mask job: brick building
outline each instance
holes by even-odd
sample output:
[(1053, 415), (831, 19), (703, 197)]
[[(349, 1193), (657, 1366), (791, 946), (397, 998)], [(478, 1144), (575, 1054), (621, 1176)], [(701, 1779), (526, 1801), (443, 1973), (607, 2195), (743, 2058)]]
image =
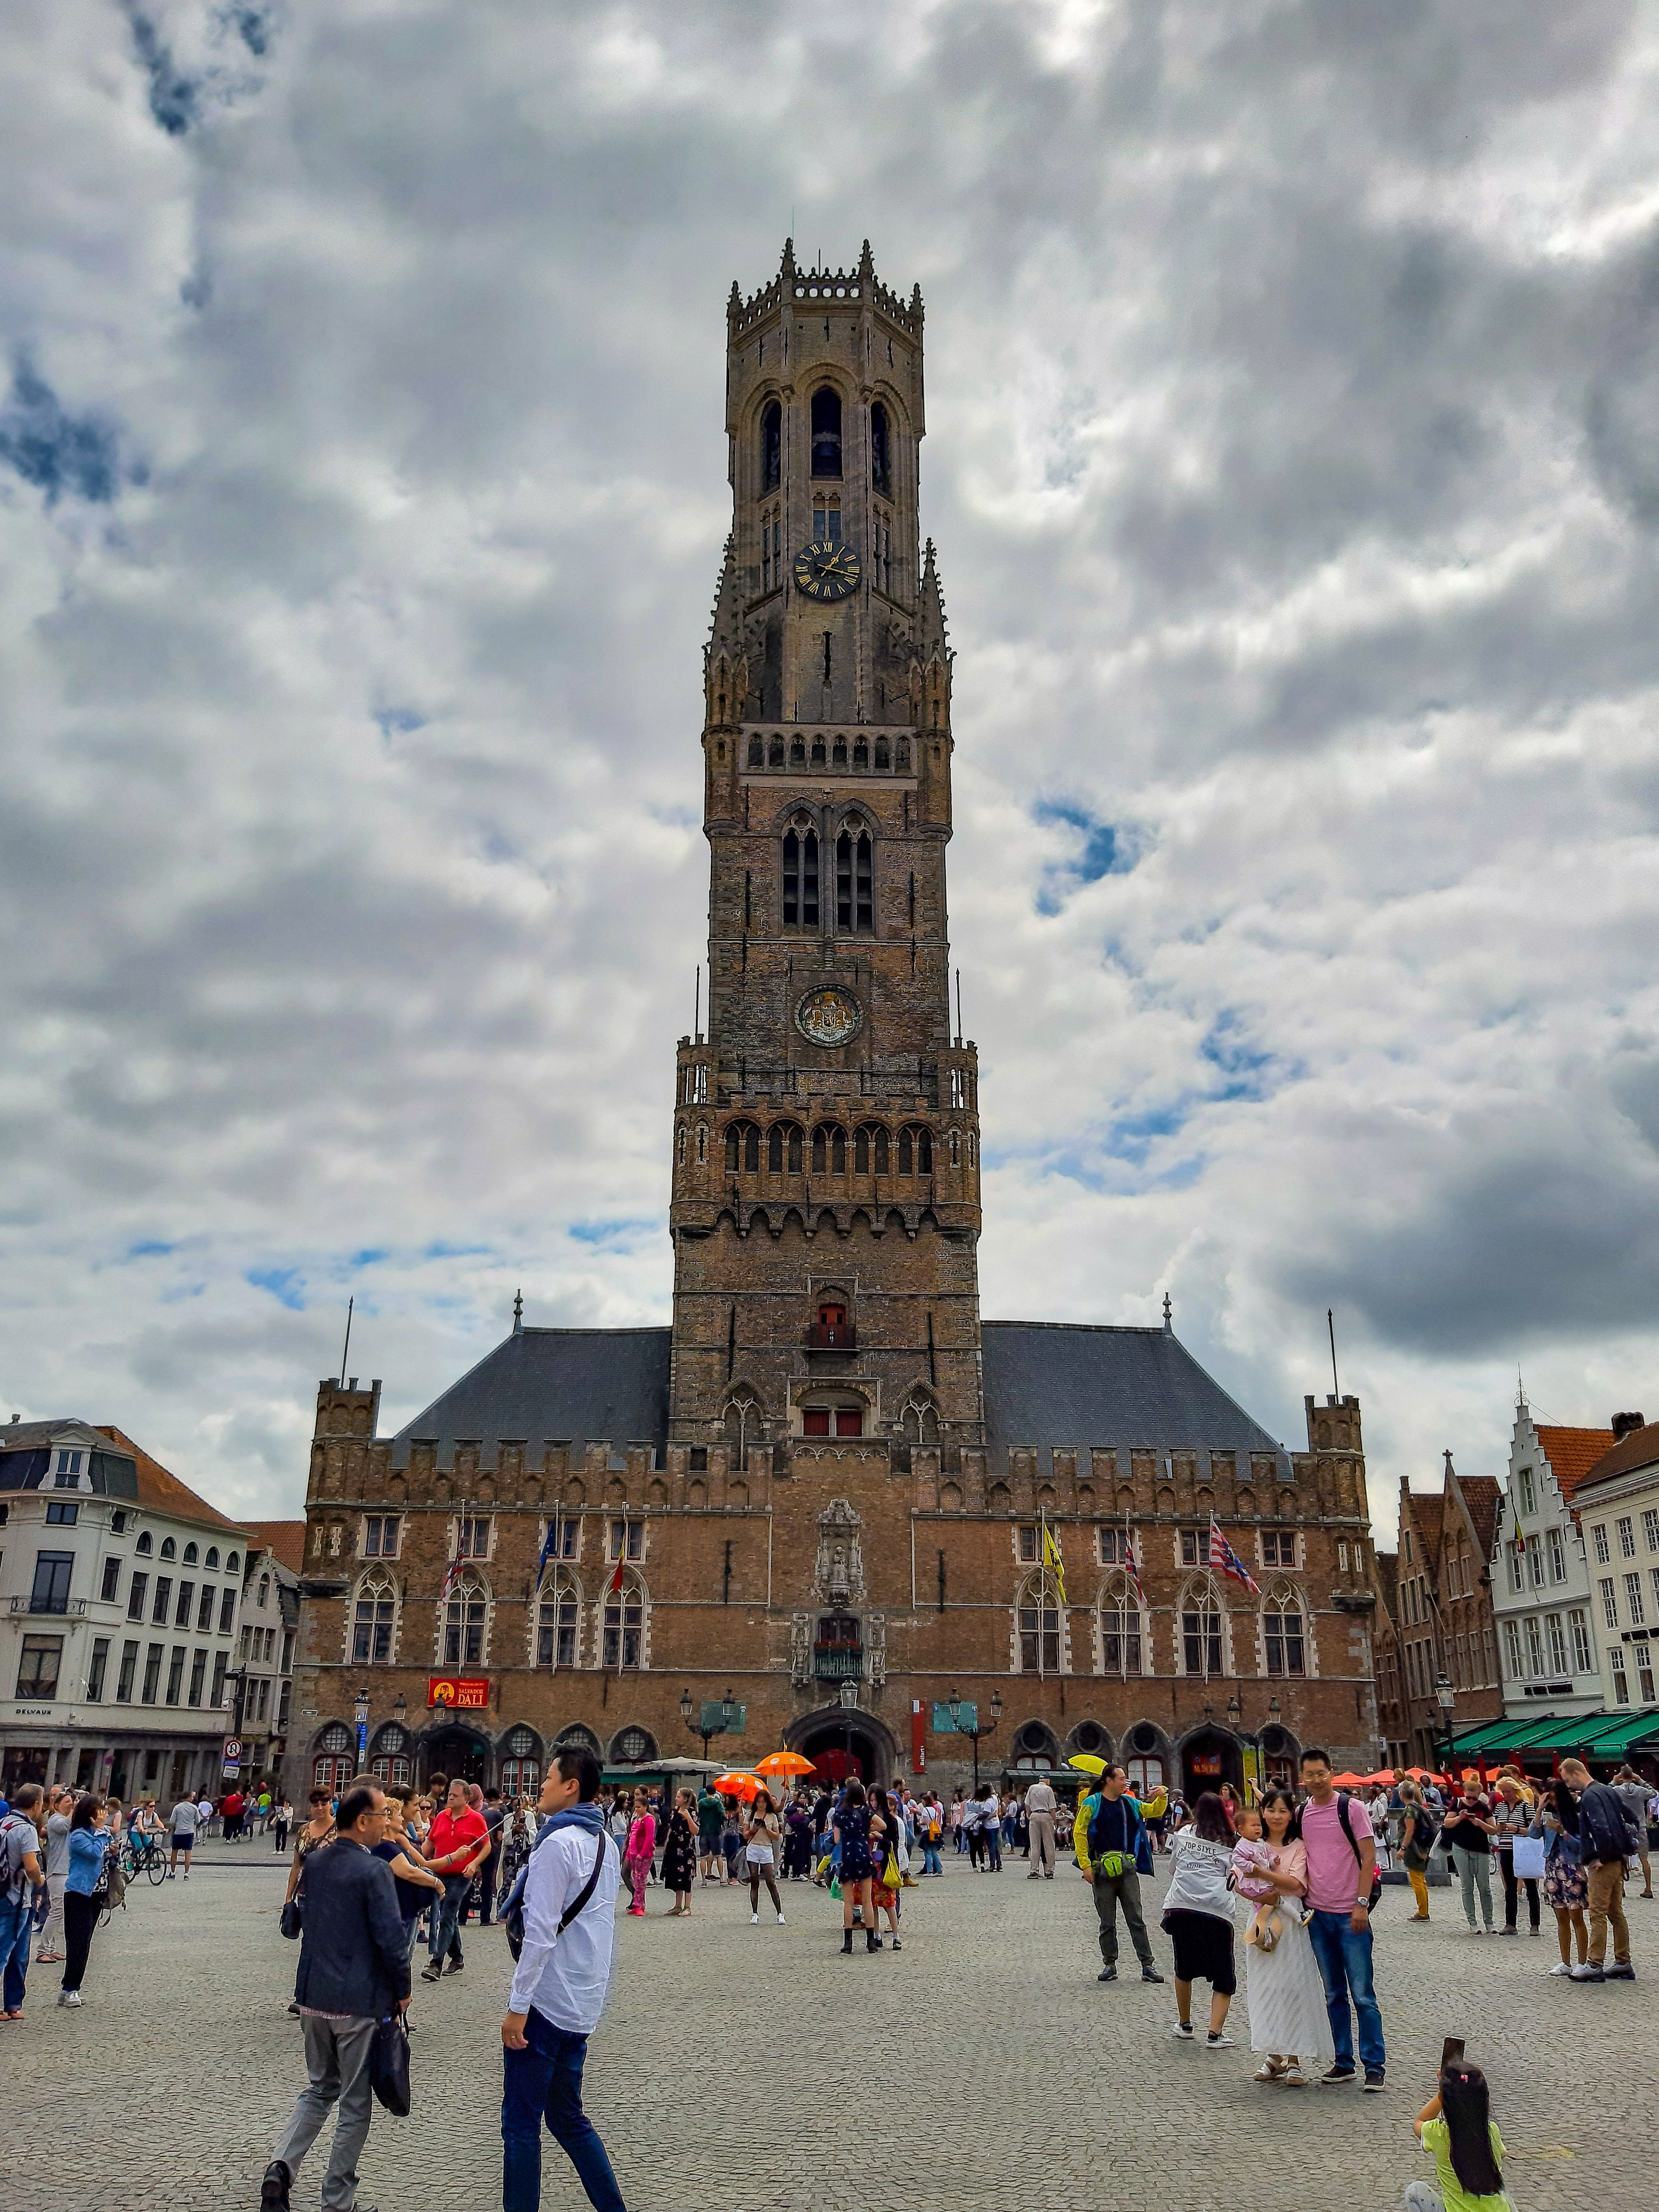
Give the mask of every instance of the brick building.
[[(1449, 1723), (1454, 1733), (1503, 1712), (1503, 1689), (1492, 1600), (1491, 1560), (1501, 1488), (1493, 1477), (1460, 1477), (1447, 1450), (1439, 1492), (1416, 1492), (1401, 1478), (1398, 1550), (1382, 1567), (1381, 1591), (1389, 1615), (1386, 1628), (1379, 1622), (1378, 1699), (1394, 1764), (1442, 1766)], [(1442, 1701), (1443, 1682), (1451, 1703)]]
[[(935, 562), (919, 530), (923, 310), (878, 283), (867, 249), (854, 270), (803, 272), (788, 248), (771, 284), (727, 306), (727, 427), (733, 514), (705, 658), (704, 807), (711, 857), (708, 1030), (679, 1041), (672, 1119), (672, 1328), (514, 1333), (393, 1437), (378, 1436), (379, 1383), (319, 1388), (289, 1787), (348, 1770), (361, 1749), (387, 1772), (461, 1770), (522, 1784), (559, 1735), (581, 1729), (620, 1767), (691, 1749), (706, 1702), (744, 1706), (748, 1757), (785, 1742), (831, 1765), (965, 1773), (971, 1745), (931, 1725), (953, 1693), (977, 1711), (981, 1764), (1034, 1771), (1107, 1745), (1191, 1789), (1322, 1741), (1344, 1764), (1379, 1753), (1370, 1638), (1374, 1588), (1358, 1402), (1307, 1400), (1307, 1450), (1289, 1453), (1162, 1329), (981, 1322), (975, 1259), (981, 1218), (977, 1053), (951, 1018), (945, 857), (951, 827), (951, 665)], [(1208, 1571), (1212, 1515), (1261, 1588), (1255, 1595)]]

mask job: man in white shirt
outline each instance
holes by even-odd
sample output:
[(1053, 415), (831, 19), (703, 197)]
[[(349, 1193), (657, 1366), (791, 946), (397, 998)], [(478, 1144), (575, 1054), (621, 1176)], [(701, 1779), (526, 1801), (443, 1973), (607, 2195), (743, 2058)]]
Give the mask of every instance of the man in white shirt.
[(539, 2212), (542, 2120), (569, 2157), (591, 2203), (604, 2212), (626, 2212), (603, 2141), (581, 2109), (581, 2082), (587, 2039), (601, 2017), (611, 1977), (616, 1904), (620, 1881), (620, 1858), (606, 1838), (598, 1801), (601, 1766), (592, 1750), (579, 1746), (557, 1750), (538, 1802), (538, 1813), (550, 1817), (530, 1858), (523, 1895), (523, 1944), (502, 2027), (505, 2087), (502, 2111), (505, 2212)]
[(173, 1879), (181, 1854), (184, 1860), (184, 1880), (190, 1879), (191, 1861), (202, 1815), (199, 1807), (192, 1796), (185, 1796), (173, 1808), (170, 1819), (172, 1849), (167, 1877)]
[(1041, 1779), (1030, 1785), (1025, 1793), (1024, 1803), (1030, 1826), (1031, 1870), (1028, 1879), (1037, 1879), (1040, 1874), (1050, 1879), (1054, 1878), (1056, 1860), (1054, 1822), (1059, 1800), (1048, 1782)]

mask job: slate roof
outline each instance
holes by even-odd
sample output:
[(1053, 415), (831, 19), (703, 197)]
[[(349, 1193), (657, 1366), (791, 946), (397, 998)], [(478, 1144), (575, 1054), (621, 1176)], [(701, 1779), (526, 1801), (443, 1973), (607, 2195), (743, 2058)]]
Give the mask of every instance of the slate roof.
[(1596, 1462), (1582, 1480), (1586, 1484), (1643, 1469), (1659, 1462), (1659, 1424), (1650, 1424), (1627, 1433)]
[(1537, 1425), (1534, 1433), (1554, 1474), (1563, 1501), (1571, 1501), (1582, 1482), (1603, 1457), (1609, 1456), (1613, 1440), (1610, 1428), (1586, 1429)]
[(498, 1439), (523, 1442), (526, 1465), (540, 1466), (547, 1442), (570, 1443), (579, 1452), (586, 1441), (608, 1441), (618, 1449), (629, 1443), (651, 1443), (659, 1451), (666, 1443), (671, 1333), (667, 1328), (568, 1329), (526, 1327), (511, 1334), (395, 1434), (390, 1464), (406, 1468), (411, 1440), (434, 1440), (440, 1465), (451, 1465), (457, 1441), (477, 1441), (480, 1468), (494, 1469)]
[(142, 1505), (180, 1519), (208, 1524), (241, 1535), (244, 1526), (221, 1513), (154, 1459), (116, 1426), (100, 1424), (97, 1431), (133, 1456), (137, 1465), (138, 1500)]
[(1283, 1446), (1249, 1415), (1195, 1360), (1173, 1334), (1164, 1328), (988, 1321), (981, 1326), (987, 1443), (995, 1463), (1003, 1464), (1010, 1447), (1040, 1446), (1044, 1469), (1050, 1468), (1052, 1446), (1233, 1451), (1246, 1472), (1250, 1452), (1273, 1453), (1290, 1470)]

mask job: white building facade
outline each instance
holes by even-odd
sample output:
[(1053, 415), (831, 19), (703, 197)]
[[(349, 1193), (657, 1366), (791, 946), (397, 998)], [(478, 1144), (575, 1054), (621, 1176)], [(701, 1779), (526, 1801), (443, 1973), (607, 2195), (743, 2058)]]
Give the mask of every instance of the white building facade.
[(59, 1781), (132, 1800), (154, 1796), (165, 1811), (186, 1790), (220, 1794), (247, 1540), (245, 1534), (120, 1432), (69, 1419), (0, 1426), (0, 1784), (8, 1794), (21, 1780)]
[(1602, 1697), (1608, 1711), (1617, 1715), (1651, 1713), (1659, 1739), (1659, 1425), (1641, 1425), (1638, 1416), (1627, 1416), (1630, 1426), (1588, 1477), (1577, 1498), (1592, 1582), (1601, 1665)]
[(1614, 1441), (1611, 1429), (1576, 1429), (1535, 1424), (1523, 1398), (1516, 1407), (1506, 1489), (1498, 1502), (1490, 1573), (1506, 1719), (1547, 1714), (1563, 1718), (1600, 1711), (1603, 1703), (1601, 1657), (1596, 1623), (1596, 1592), (1574, 1499), (1583, 1478)]

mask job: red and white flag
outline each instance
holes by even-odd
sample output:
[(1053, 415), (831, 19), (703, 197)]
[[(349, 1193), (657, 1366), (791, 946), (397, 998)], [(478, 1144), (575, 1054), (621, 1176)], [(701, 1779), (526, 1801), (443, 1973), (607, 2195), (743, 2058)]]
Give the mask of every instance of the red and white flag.
[(1222, 1533), (1216, 1520), (1212, 1517), (1210, 1524), (1209, 1540), (1209, 1565), (1212, 1569), (1238, 1583), (1253, 1593), (1259, 1594), (1259, 1587)]

